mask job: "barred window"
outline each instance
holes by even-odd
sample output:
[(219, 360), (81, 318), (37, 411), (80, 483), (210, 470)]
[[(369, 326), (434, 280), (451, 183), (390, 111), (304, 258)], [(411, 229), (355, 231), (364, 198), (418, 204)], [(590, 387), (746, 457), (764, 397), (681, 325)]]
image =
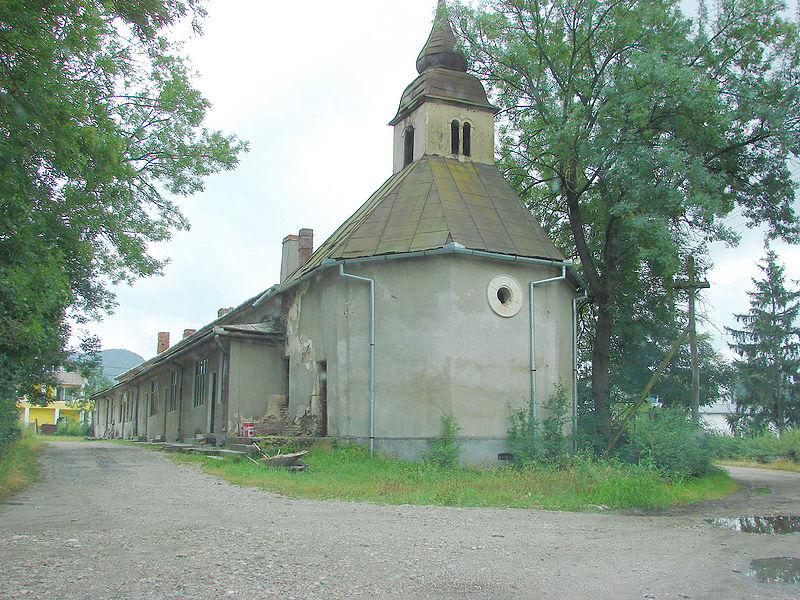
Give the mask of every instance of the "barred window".
[(150, 416), (158, 415), (159, 388), (159, 383), (157, 379), (151, 380), (150, 391)]
[(173, 412), (177, 409), (177, 402), (180, 392), (180, 371), (175, 371), (171, 372), (169, 395), (169, 404), (168, 411)]
[(206, 386), (208, 359), (204, 359), (195, 363), (195, 375), (193, 401), (193, 406), (196, 407), (203, 405), (205, 401), (206, 391)]

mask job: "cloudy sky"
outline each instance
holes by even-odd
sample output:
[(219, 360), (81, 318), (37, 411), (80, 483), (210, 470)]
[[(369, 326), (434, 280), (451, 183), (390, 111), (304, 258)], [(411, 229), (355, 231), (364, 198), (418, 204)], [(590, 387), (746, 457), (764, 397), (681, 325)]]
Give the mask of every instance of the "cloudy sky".
[[(216, 318), (217, 308), (234, 306), (278, 282), (282, 238), (304, 227), (313, 228), (317, 246), (391, 174), (391, 127), (386, 125), (395, 113), (402, 91), (416, 77), (415, 60), (429, 33), (436, 0), (377, 1), (373, 0), (306, 0), (300, 4), (257, 0), (209, 0), (203, 37), (188, 40), (184, 48), (197, 72), (196, 84), (214, 106), (206, 124), (250, 141), (251, 148), (235, 171), (209, 177), (205, 191), (180, 203), (193, 228), (154, 248), (154, 254), (171, 259), (163, 275), (116, 288), (119, 305), (113, 314), (86, 328), (100, 337), (104, 349), (125, 348), (150, 359), (155, 353), (157, 331), (170, 331), (173, 344), (185, 328), (198, 328)], [(707, 275), (712, 287), (702, 295), (709, 322), (703, 326), (719, 339), (722, 326), (732, 324), (732, 313), (747, 311), (750, 278), (757, 275), (756, 263), (763, 254), (761, 236), (746, 230), (743, 244), (736, 249), (715, 249), (716, 267)], [(800, 248), (776, 245), (791, 278), (800, 279)], [(731, 224), (743, 230), (743, 218), (732, 217)]]

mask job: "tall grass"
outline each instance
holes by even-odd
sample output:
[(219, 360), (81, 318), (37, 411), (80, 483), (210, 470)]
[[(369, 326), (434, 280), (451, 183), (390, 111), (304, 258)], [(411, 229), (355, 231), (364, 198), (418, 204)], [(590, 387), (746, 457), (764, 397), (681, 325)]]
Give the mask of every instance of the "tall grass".
[(714, 458), (727, 464), (734, 464), (758, 466), (783, 470), (800, 471), (800, 428), (795, 428), (787, 431), (779, 438), (771, 432), (757, 436), (737, 437), (719, 434), (711, 435), (709, 438)]
[(25, 431), (17, 437), (0, 456), (0, 502), (4, 501), (12, 495), (26, 487), (37, 480), (39, 471), (37, 457), (40, 447), (38, 440), (29, 432)]
[(441, 468), (429, 463), (397, 460), (381, 455), (370, 457), (361, 447), (350, 447), (312, 450), (304, 459), (309, 465), (308, 471), (296, 473), (256, 466), (250, 462), (235, 459), (215, 460), (177, 455), (177, 460), (202, 463), (206, 471), (233, 483), (254, 486), (294, 497), (364, 501), (387, 504), (445, 505), (452, 506), (533, 508), (555, 510), (603, 510), (607, 508), (666, 508), (676, 503), (722, 497), (739, 488), (725, 473), (717, 470), (699, 479), (666, 479), (654, 468), (623, 464), (617, 461), (600, 461), (576, 457), (564, 468), (545, 465), (530, 465), (523, 468), (479, 468), (461, 467)]

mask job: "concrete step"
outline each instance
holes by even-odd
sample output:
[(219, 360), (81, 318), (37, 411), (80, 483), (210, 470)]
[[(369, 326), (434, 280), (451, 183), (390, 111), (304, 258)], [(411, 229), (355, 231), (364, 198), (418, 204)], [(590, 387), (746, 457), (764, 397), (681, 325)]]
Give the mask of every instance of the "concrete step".
[(205, 448), (193, 447), (188, 450), (188, 452), (196, 454), (203, 454), (209, 456), (217, 456), (221, 457), (228, 456), (245, 456), (246, 452), (221, 448)]
[(258, 454), (258, 450), (250, 443), (229, 443), (228, 446), (229, 449), (249, 454)]

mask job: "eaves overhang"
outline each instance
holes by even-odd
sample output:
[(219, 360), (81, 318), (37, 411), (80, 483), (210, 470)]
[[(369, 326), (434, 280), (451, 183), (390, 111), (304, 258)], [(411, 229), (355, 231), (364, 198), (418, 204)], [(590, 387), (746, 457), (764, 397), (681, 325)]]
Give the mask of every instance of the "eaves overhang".
[[(285, 343), (285, 332), (279, 331), (267, 330), (259, 324), (244, 324), (216, 325), (212, 323), (153, 358), (124, 373), (117, 378), (118, 383), (92, 395), (90, 398), (98, 397), (128, 384), (133, 380), (143, 376), (166, 363), (174, 361), (199, 346), (216, 338), (246, 339), (268, 343)], [(250, 299), (246, 305), (252, 305), (255, 298)]]

